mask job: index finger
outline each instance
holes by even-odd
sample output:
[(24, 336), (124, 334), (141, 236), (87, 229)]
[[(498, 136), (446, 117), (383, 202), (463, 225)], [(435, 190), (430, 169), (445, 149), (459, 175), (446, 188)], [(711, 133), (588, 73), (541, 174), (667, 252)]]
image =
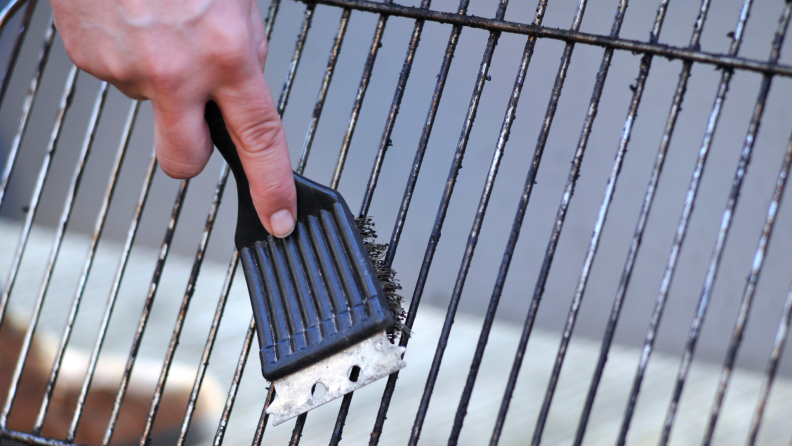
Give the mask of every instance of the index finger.
[(267, 231), (278, 237), (286, 237), (293, 231), (297, 215), (296, 192), (285, 133), (271, 94), (262, 73), (256, 69), (252, 69), (251, 73), (233, 86), (225, 86), (217, 90), (213, 96), (221, 110), (230, 135), (237, 148), (238, 154), (248, 180), (252, 199), (260, 220)]

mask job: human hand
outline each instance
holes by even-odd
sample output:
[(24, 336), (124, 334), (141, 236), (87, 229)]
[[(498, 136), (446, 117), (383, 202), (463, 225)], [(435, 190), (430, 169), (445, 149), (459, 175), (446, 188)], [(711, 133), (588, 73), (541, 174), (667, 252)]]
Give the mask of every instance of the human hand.
[(206, 166), (213, 149), (204, 114), (205, 104), (212, 99), (219, 105), (249, 181), (253, 202), (264, 227), (273, 235), (284, 237), (293, 231), (296, 214), (296, 193), (284, 130), (263, 73), (267, 44), (262, 18), (256, 0), (191, 0), (177, 1), (147, 0), (51, 0), (56, 25), (62, 37), (68, 54), (77, 67), (116, 86), (122, 93), (134, 99), (151, 100), (155, 118), (154, 135), (156, 154), (162, 170), (171, 177), (180, 179), (194, 177)]

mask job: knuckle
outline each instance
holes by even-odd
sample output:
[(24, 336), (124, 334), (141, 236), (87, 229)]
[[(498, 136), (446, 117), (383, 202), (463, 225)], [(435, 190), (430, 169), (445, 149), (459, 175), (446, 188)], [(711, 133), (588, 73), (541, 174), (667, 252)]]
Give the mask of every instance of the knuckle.
[(179, 86), (188, 73), (189, 63), (186, 59), (187, 55), (178, 51), (163, 51), (160, 46), (152, 42), (144, 42), (138, 56), (135, 69), (137, 76), (142, 78), (155, 89), (162, 90), (169, 90), (174, 89)]
[(217, 68), (224, 71), (231, 70), (236, 70), (240, 67), (245, 65), (249, 54), (250, 44), (245, 33), (237, 29), (230, 29), (227, 27), (222, 27), (214, 30), (212, 44), (208, 51), (208, 57)]
[(236, 132), (243, 150), (252, 154), (259, 154), (262, 156), (266, 156), (275, 149), (285, 145), (285, 137), (283, 129), (279, 122), (269, 120), (259, 123), (252, 123), (244, 124), (238, 127)]
[(169, 63), (161, 61), (158, 58), (152, 57), (145, 62), (145, 76), (150, 83), (158, 90), (164, 90), (166, 91), (174, 89), (180, 84), (184, 76), (184, 71), (180, 63)]

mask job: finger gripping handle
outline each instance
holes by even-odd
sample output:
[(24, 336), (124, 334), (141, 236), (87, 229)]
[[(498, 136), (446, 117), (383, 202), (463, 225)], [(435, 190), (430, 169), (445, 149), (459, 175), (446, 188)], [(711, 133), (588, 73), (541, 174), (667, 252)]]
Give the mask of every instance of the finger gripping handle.
[(237, 187), (238, 205), (238, 211), (237, 226), (235, 236), (235, 244), (238, 249), (252, 245), (255, 241), (264, 239), (269, 233), (264, 228), (255, 209), (250, 192), (249, 182), (237, 152), (236, 147), (229, 134), (218, 105), (213, 101), (208, 101), (205, 110), (205, 119), (209, 127), (211, 137), (215, 146), (226, 161), (233, 172)]

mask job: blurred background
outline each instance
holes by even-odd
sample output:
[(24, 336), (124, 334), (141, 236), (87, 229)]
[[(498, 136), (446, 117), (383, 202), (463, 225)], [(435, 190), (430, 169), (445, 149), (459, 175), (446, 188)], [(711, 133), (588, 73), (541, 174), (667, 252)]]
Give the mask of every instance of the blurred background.
[[(603, 48), (578, 44), (575, 48), (498, 311), (496, 325), (460, 442), (475, 445), (488, 441), (567, 178), (603, 54)], [(596, 258), (593, 263), (544, 444), (571, 444), (683, 63), (654, 57)], [(516, 399), (501, 444), (523, 444), (531, 433), (578, 280), (627, 115), (642, 56), (616, 50), (538, 313)], [(421, 444), (445, 444), (503, 254), (565, 44), (556, 40), (538, 39), (467, 280)], [(713, 65), (694, 65), (616, 333), (616, 345), (606, 371), (612, 387), (602, 386), (586, 443), (614, 441), (721, 74)], [(449, 301), (527, 37), (504, 33), (498, 42), (427, 284), (382, 443), (405, 444)], [(656, 442), (700, 292), (763, 75), (738, 70), (731, 81), (657, 338), (650, 370), (657, 379), (646, 381), (631, 439), (634, 443)], [(775, 76), (695, 355), (696, 378), (687, 387), (674, 440), (679, 444), (699, 443), (777, 177), (792, 131), (792, 78)], [(464, 28), (460, 38), (393, 265), (409, 305), (489, 34), (486, 30)], [(792, 278), (792, 206), (783, 201), (737, 361), (739, 371), (726, 402), (733, 415), (724, 415), (716, 437), (719, 444), (743, 443)], [(60, 336), (130, 105), (129, 99), (111, 89), (68, 228), (68, 249), (63, 248), (38, 330)], [(452, 26), (426, 22), (370, 210), (382, 242), (389, 240)], [(99, 86), (97, 79), (81, 74), (43, 192), (31, 240), (10, 305), (21, 319), (30, 314)], [(100, 245), (101, 260), (93, 273), (75, 330), (73, 348), (91, 349), (153, 147), (151, 105), (143, 102)], [(355, 214), (363, 197), (414, 24), (413, 19), (389, 18), (338, 188)], [(71, 65), (59, 39), (55, 40), (0, 218), (0, 265), (8, 272)], [(191, 181), (141, 355), (161, 362), (214, 192), (223, 159), (216, 154), (202, 174)], [(378, 16), (353, 10), (304, 175), (323, 184), (330, 183)], [(107, 341), (107, 353), (126, 356), (180, 183), (159, 172), (154, 178)], [(176, 360), (194, 368), (200, 356), (233, 247), (236, 208), (234, 184), (228, 183)], [(298, 161), (342, 10), (318, 4), (283, 119), (294, 165)], [(0, 113), (0, 159), (4, 160), (13, 140), (50, 13), (47, 1), (38, 5)], [(224, 390), (232, 376), (250, 314), (243, 282), (237, 277), (215, 349), (211, 371)], [(274, 25), (265, 75), (276, 99), (283, 85), (303, 18), (305, 3), (284, 1)], [(266, 389), (254, 356), (249, 363), (227, 441), (248, 443), (261, 410)], [(784, 1), (754, 3), (739, 56), (766, 61)], [(726, 54), (741, 6), (740, 0), (712, 2), (701, 40), (701, 51)], [(686, 48), (701, 5), (691, 1), (670, 1), (659, 42)], [(384, 383), (376, 383), (355, 400), (343, 438), (351, 445), (367, 440)], [(621, 38), (647, 41), (658, 2), (632, 0), (620, 32)], [(775, 394), (762, 440), (766, 444), (789, 444), (791, 400)], [(589, 0), (581, 28), (584, 33), (609, 34), (617, 1)], [(302, 444), (327, 442), (339, 401), (309, 415)], [(577, 5), (574, 1), (550, 2), (542, 26), (569, 29)], [(511, 1), (504, 20), (531, 23), (535, 2)], [(22, 14), (17, 14), (0, 37), (0, 61), (8, 59)], [(789, 392), (792, 360), (788, 354), (780, 362), (777, 392)], [(496, 0), (473, 0), (467, 14), (493, 18)], [(431, 9), (452, 12), (458, 7), (454, 0), (435, 0)], [(286, 442), (292, 423), (267, 431)], [(792, 51), (782, 51), (780, 64), (792, 65)], [(269, 0), (260, 1), (265, 14)]]

